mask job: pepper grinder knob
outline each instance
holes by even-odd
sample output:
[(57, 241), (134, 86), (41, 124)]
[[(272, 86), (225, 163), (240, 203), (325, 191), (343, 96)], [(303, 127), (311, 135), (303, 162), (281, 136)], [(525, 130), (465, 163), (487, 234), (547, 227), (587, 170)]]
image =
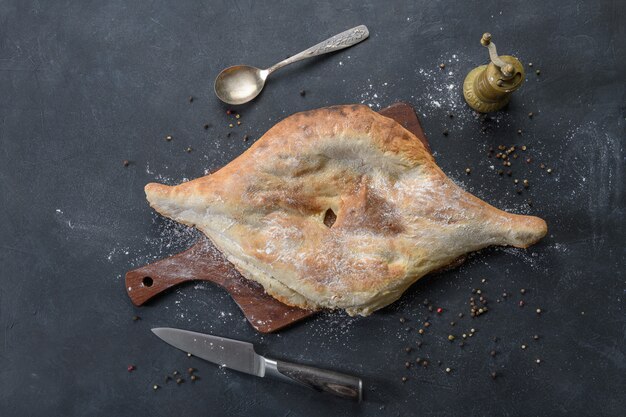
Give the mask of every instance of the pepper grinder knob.
[(518, 89), (524, 81), (525, 73), (521, 62), (515, 57), (506, 55), (502, 56), (498, 55), (495, 44), (491, 40), (491, 33), (484, 33), (480, 42), (489, 50), (490, 64), (482, 65), (469, 72), (463, 84), (464, 97), (471, 108), (482, 113), (494, 112), (506, 106), (510, 100), (512, 92)]

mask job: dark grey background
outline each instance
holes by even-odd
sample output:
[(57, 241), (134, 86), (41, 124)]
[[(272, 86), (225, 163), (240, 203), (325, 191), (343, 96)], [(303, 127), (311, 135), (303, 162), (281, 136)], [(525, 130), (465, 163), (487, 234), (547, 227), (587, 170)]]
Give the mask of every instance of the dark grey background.
[[(624, 192), (626, 92), (626, 1), (322, 1), (0, 1), (0, 415), (5, 416), (142, 415), (229, 415), (284, 416), (329, 415), (622, 416), (626, 414)], [(153, 180), (175, 183), (228, 163), (277, 121), (294, 112), (333, 104), (362, 102), (378, 109), (399, 100), (406, 100), (416, 108), (442, 169), (467, 189), (499, 208), (541, 216), (549, 223), (549, 236), (529, 250), (493, 249), (482, 251), (459, 269), (421, 280), (397, 303), (367, 318), (350, 318), (343, 314), (325, 314), (274, 335), (256, 335), (224, 291), (209, 284), (188, 285), (135, 309), (124, 292), (124, 271), (184, 249), (194, 241), (195, 233), (159, 218), (146, 204), (142, 187)], [(174, 326), (252, 341), (261, 353), (356, 374), (365, 379), (365, 403), (356, 405), (296, 387), (226, 371), (183, 354), (156, 339), (148, 330), (155, 326)], [(262, 96), (241, 109), (243, 125), (229, 130), (225, 107), (213, 96), (212, 81), (221, 68), (241, 62), (265, 67), (344, 29), (366, 23), (372, 35), (365, 43), (331, 56), (296, 64), (274, 75)], [(488, 58), (478, 39), (489, 30), (500, 50), (534, 64), (508, 109), (483, 122), (465, 106), (459, 90), (466, 72)], [(516, 161), (514, 177), (529, 179), (532, 188), (517, 196), (511, 177), (499, 177), (485, 151), (492, 145), (527, 144), (531, 165)], [(479, 286), (491, 301), (489, 313), (473, 321), (467, 315), (470, 290)], [(201, 381), (164, 384), (166, 373), (195, 366)], [(432, 323), (420, 352), (403, 352), (419, 339), (416, 329), (427, 316)], [(467, 332), (472, 327), (478, 330), (463, 349), (447, 340), (447, 334)], [(403, 362), (418, 356), (431, 360), (429, 368), (404, 370)], [(426, 313), (424, 297), (446, 310), (441, 316)], [(449, 323), (461, 310), (467, 314), (454, 328)], [(551, 176), (538, 168), (540, 161), (555, 169)], [(504, 290), (512, 294), (505, 302), (495, 302)], [(502, 375), (493, 382), (488, 375), (495, 370)], [(528, 305), (521, 310), (516, 304), (522, 297)]]

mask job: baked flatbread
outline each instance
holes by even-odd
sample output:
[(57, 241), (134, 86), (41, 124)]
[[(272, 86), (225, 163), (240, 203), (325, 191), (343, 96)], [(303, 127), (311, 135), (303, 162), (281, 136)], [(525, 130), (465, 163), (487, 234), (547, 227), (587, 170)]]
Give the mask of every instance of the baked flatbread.
[(414, 282), (428, 273), (448, 265), (464, 254), (492, 245), (508, 245), (524, 248), (536, 242), (547, 233), (546, 223), (540, 218), (506, 213), (493, 207), (461, 189), (444, 174), (420, 141), (396, 122), (361, 105), (331, 107), (295, 114), (278, 123), (244, 153), (216, 173), (174, 187), (153, 183), (145, 187), (147, 199), (156, 211), (174, 220), (200, 229), (244, 276), (261, 284), (269, 294), (286, 304), (308, 309), (344, 309), (351, 315), (366, 315), (393, 302)]

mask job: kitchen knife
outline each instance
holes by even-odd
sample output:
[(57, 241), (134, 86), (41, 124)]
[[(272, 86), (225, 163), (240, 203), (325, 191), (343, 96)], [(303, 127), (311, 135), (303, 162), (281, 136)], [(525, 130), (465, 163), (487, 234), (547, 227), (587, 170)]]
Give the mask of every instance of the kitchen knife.
[(362, 382), (360, 378), (328, 370), (266, 358), (256, 353), (251, 343), (173, 328), (155, 328), (151, 331), (164, 341), (177, 348), (200, 358), (227, 368), (261, 377), (270, 376), (288, 382), (304, 385), (314, 389), (357, 401), (362, 401)]

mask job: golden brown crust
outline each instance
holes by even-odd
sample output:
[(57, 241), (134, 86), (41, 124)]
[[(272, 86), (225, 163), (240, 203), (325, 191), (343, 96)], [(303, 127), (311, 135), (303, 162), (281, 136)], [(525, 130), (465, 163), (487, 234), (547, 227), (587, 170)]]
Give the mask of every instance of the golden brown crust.
[[(152, 207), (164, 215), (202, 230), (239, 270), (246, 277), (262, 284), (268, 293), (286, 304), (307, 308), (344, 308), (351, 314), (367, 314), (394, 301), (417, 279), (452, 262), (464, 254), (491, 245), (530, 246), (546, 234), (545, 221), (535, 217), (508, 214), (491, 206), (461, 189), (445, 176), (421, 142), (396, 122), (374, 112), (364, 105), (330, 107), (296, 114), (275, 125), (246, 152), (216, 173), (174, 187), (152, 184), (146, 185), (146, 193)], [(330, 228), (323, 223), (328, 209), (336, 213), (336, 220)]]

